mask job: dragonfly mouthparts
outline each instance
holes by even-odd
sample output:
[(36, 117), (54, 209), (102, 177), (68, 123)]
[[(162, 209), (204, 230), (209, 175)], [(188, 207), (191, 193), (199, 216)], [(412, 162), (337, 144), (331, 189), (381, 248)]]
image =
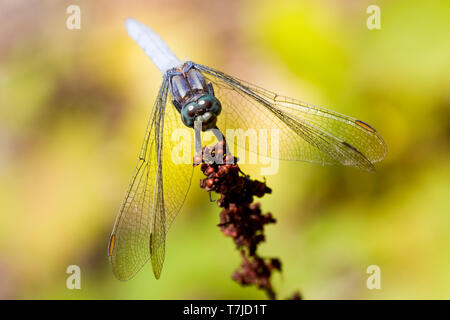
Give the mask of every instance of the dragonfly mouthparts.
[(217, 118), (213, 113), (208, 111), (200, 114), (195, 118), (195, 121), (200, 121), (202, 124), (202, 131), (214, 128), (216, 124)]

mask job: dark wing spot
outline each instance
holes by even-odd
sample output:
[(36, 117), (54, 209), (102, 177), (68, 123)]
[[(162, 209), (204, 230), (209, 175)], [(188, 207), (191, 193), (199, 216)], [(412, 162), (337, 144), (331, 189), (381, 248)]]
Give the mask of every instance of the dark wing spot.
[(112, 256), (114, 248), (115, 240), (115, 236), (113, 233), (110, 238), (109, 244), (108, 247), (108, 255), (111, 256)]
[(355, 120), (355, 123), (360, 126), (369, 131), (375, 133), (373, 132), (377, 132), (376, 131), (373, 127), (368, 124), (364, 122), (359, 120)]

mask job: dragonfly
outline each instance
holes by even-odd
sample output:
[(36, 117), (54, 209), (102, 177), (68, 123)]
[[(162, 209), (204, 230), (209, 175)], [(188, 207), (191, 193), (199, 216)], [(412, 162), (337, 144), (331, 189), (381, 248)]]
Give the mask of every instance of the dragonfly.
[(108, 254), (114, 275), (120, 280), (130, 280), (150, 259), (156, 280), (160, 278), (165, 255), (166, 236), (173, 221), (181, 209), (190, 187), (193, 170), (193, 164), (173, 162), (170, 154), (176, 143), (170, 138), (174, 128), (192, 128), (195, 133), (195, 148), (197, 152), (201, 146), (201, 131), (232, 129), (256, 129), (275, 128), (279, 130), (279, 149), (278, 158), (282, 160), (305, 161), (328, 165), (341, 164), (371, 172), (375, 171), (373, 163), (383, 160), (387, 151), (385, 142), (374, 127), (360, 120), (330, 110), (277, 94), (214, 69), (191, 61), (181, 62), (161, 38), (151, 28), (130, 17), (125, 23), (128, 34), (143, 50), (162, 74), (162, 83), (153, 106), (136, 166), (114, 225), (108, 247)]

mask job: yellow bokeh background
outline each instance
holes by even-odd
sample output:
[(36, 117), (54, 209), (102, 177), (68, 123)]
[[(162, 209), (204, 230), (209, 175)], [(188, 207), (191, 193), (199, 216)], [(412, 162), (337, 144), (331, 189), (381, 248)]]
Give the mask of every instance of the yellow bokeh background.
[[(260, 248), (262, 255), (281, 258), (284, 272), (273, 276), (273, 283), (281, 299), (299, 289), (305, 299), (450, 299), (450, 27), (450, 1), (350, 1), (238, 0), (78, 1), (0, 1), (0, 228), (0, 299), (262, 299), (265, 294), (253, 288), (242, 288), (229, 278), (239, 263), (239, 255), (230, 239), (224, 237), (216, 226), (220, 210), (198, 186), (199, 172), (195, 173), (187, 202), (168, 233), (165, 265), (160, 279), (155, 281), (149, 264), (132, 280), (123, 283), (114, 278), (107, 260), (108, 239), (137, 157), (149, 114), (162, 78), (160, 73), (127, 34), (123, 24), (124, 18), (133, 17), (150, 26), (162, 36), (179, 58), (193, 60), (282, 94), (323, 106), (368, 122), (380, 132), (388, 146), (388, 157), (377, 165), (377, 174), (370, 174), (346, 167), (326, 167), (300, 162), (281, 162), (278, 174), (266, 178), (274, 192), (260, 200), (263, 210), (272, 212), (279, 222), (266, 228), (267, 241)], [(66, 7), (75, 3), (81, 7), (81, 30), (66, 29)], [(373, 3), (381, 8), (381, 30), (368, 30), (366, 8)], [(381, 270), (381, 290), (368, 290), (366, 267), (377, 264)], [(80, 265), (82, 290), (67, 290), (68, 265)]]

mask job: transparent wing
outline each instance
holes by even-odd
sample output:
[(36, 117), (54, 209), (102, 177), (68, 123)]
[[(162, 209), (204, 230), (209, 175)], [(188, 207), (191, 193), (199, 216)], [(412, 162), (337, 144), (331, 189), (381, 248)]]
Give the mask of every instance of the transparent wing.
[[(215, 94), (222, 104), (222, 112), (219, 116), (217, 126), (226, 134), (227, 129), (258, 130), (268, 130), (268, 144), (271, 140), (269, 132), (273, 129), (279, 130), (279, 153), (277, 158), (288, 160), (296, 160), (313, 162), (323, 164), (340, 164), (352, 166), (369, 171), (375, 171), (372, 163), (384, 159), (386, 152), (386, 146), (380, 135), (369, 125), (359, 120), (297, 100), (279, 95), (205, 66), (196, 64), (196, 68), (202, 72), (207, 80), (213, 84)], [(236, 144), (243, 143), (239, 139)], [(250, 148), (245, 144), (246, 149)]]
[(190, 185), (192, 174), (192, 164), (183, 163), (177, 164), (169, 158), (174, 145), (171, 138), (172, 131), (178, 128), (184, 127), (176, 110), (168, 101), (168, 81), (165, 77), (153, 107), (136, 168), (131, 180), (111, 235), (108, 252), (113, 272), (119, 280), (127, 280), (133, 277), (151, 257), (153, 269), (156, 278), (159, 279), (164, 259), (166, 234), (170, 226), (183, 204)]

